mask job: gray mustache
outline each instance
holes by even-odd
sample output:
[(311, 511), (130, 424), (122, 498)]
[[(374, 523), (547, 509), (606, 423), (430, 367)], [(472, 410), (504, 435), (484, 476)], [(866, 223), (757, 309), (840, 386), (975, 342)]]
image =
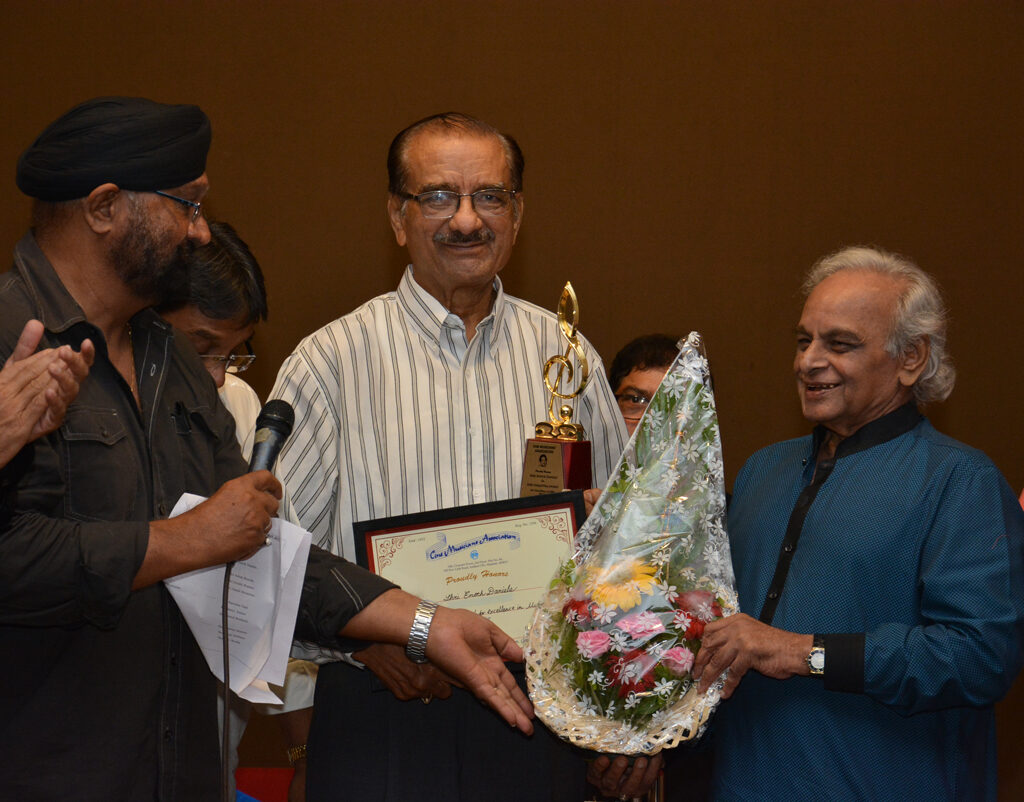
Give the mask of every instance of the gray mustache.
[(492, 231), (486, 229), (482, 229), (468, 233), (457, 231), (440, 231), (435, 234), (433, 238), (434, 242), (440, 244), (449, 244), (453, 245), (486, 243), (492, 241), (495, 235)]

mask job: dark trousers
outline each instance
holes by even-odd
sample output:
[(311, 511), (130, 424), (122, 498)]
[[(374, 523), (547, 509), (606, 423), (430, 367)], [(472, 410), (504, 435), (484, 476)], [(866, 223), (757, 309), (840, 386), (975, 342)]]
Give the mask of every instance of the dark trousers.
[[(579, 802), (586, 794), (584, 753), (554, 736), (536, 719), (534, 735), (529, 737), (513, 729), (468, 692), (453, 688), (453, 697), (425, 705), (419, 700), (400, 702), (370, 672), (342, 663), (323, 665), (318, 676), (313, 721), (308, 746), (307, 801), (312, 802), (514, 802)], [(521, 685), (526, 688), (521, 669), (515, 673)]]

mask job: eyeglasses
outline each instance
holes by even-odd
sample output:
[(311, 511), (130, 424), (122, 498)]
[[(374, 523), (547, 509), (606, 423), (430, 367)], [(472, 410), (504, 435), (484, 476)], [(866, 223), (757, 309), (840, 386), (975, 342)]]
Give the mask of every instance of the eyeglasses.
[(250, 341), (246, 340), (244, 344), (247, 351), (247, 354), (213, 355), (199, 355), (202, 360), (209, 362), (223, 363), (225, 372), (235, 374), (243, 372), (249, 368), (254, 361), (256, 357), (252, 349)]
[(614, 395), (617, 401), (621, 412), (623, 416), (626, 420), (635, 421), (639, 420), (643, 415), (650, 403), (651, 399), (645, 395), (632, 392), (625, 392)]
[(190, 200), (161, 191), (156, 190), (153, 193), (172, 200), (186, 207), (189, 211), (191, 215), (190, 219), (190, 223), (195, 223), (201, 213), (202, 203)]
[(512, 202), (518, 191), (495, 188), (486, 188), (470, 193), (459, 193), (447, 190), (435, 190), (418, 194), (398, 193), (400, 197), (417, 202), (424, 217), (428, 219), (447, 219), (456, 215), (461, 205), (462, 198), (470, 197), (473, 209), (479, 214), (496, 217), (506, 215), (512, 206)]

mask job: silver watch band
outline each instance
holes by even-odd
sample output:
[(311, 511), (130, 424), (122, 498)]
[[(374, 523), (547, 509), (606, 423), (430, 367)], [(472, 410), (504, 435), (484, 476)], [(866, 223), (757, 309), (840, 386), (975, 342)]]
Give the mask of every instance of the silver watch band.
[(425, 651), (433, 617), (438, 607), (435, 603), (421, 599), (416, 608), (413, 622), (405, 649), (405, 654), (412, 662), (421, 664), (427, 662)]

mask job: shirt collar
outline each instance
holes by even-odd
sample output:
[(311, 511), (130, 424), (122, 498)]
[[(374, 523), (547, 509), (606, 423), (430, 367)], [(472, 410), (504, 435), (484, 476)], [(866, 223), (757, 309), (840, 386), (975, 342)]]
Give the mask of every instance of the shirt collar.
[[(440, 344), (445, 328), (465, 329), (463, 322), (458, 316), (452, 313), (440, 302), (415, 281), (413, 264), (406, 267), (397, 291), (397, 297), (402, 307), (412, 320), (425, 338), (432, 343)], [(495, 276), (493, 283), (495, 295), (491, 310), (480, 322), (477, 327), (478, 334), (488, 336), (492, 328), (501, 325), (507, 305), (500, 277)], [(490, 336), (490, 344), (493, 349), (496, 338)]]
[(32, 232), (28, 232), (15, 247), (14, 256), (14, 268), (30, 293), (35, 300), (40, 319), (46, 330), (57, 333), (65, 331), (77, 323), (86, 322), (85, 313), (64, 286), (53, 267), (37, 243)]
[[(893, 439), (911, 430), (918, 425), (923, 418), (914, 401), (910, 401), (895, 410), (866, 424), (838, 444), (834, 458), (838, 459), (870, 448)], [(814, 428), (812, 452), (816, 456), (829, 430), (820, 425)]]

